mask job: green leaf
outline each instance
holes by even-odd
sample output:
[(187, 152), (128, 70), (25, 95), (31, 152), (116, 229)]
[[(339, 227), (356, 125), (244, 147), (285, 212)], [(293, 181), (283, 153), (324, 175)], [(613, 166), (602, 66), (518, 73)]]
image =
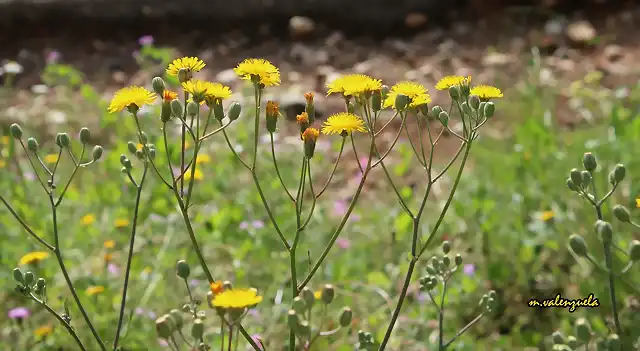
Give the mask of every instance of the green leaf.
[(379, 287), (383, 289), (387, 289), (391, 287), (391, 282), (385, 274), (381, 272), (377, 271), (368, 274), (367, 277), (368, 284), (373, 285)]

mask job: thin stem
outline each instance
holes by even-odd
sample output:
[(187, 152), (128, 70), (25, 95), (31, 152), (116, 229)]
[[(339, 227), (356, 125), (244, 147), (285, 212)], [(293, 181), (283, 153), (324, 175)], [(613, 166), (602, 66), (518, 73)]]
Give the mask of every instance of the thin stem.
[(241, 163), (243, 166), (249, 170), (251, 170), (251, 168), (242, 158), (235, 150), (231, 143), (225, 130), (223, 130), (223, 134), (227, 143), (227, 144), (232, 152), (237, 158)]
[[(198, 139), (200, 140), (198, 141), (203, 141), (208, 138), (224, 130), (229, 126), (231, 125), (232, 121), (229, 121), (228, 123), (209, 133), (204, 135)], [(205, 126), (205, 131), (203, 132), (206, 132), (206, 127), (208, 126)]]
[(480, 314), (466, 325), (459, 331), (456, 334), (451, 340), (444, 344), (445, 349), (451, 344), (459, 337), (463, 334), (469, 329), (484, 316), (484, 313), (480, 313)]
[(31, 298), (42, 306), (51, 314), (66, 328), (70, 335), (71, 335), (82, 351), (87, 351), (86, 347), (85, 347), (73, 328), (69, 325), (65, 319), (61, 316), (47, 304), (43, 301), (39, 299), (31, 293), (30, 294)]
[(283, 188), (288, 196), (292, 202), (296, 201), (291, 194), (287, 188), (282, 177), (277, 164), (275, 149), (274, 142), (273, 133), (270, 132), (270, 138), (271, 146), (272, 158), (276, 171), (278, 177)]
[(396, 117), (398, 115), (398, 111), (395, 111), (395, 113), (392, 118), (388, 121), (376, 132), (375, 133), (376, 138)]
[(136, 124), (136, 126), (138, 130), (138, 137), (141, 144), (143, 144), (143, 145), (142, 149), (147, 159), (158, 176), (163, 182), (164, 184), (170, 188), (172, 188), (172, 185), (168, 183), (158, 170), (150, 154), (149, 150), (147, 146), (143, 141), (142, 136), (142, 131), (137, 114), (138, 113), (133, 113), (133, 117)]
[(309, 223), (314, 212), (317, 200), (313, 186), (310, 166), (310, 162), (307, 163), (307, 168), (309, 183), (310, 190), (312, 195), (312, 205), (307, 217), (307, 218), (302, 225), (300, 229), (303, 230), (308, 224)]
[[(75, 167), (58, 199), (55, 204), (56, 207), (59, 206), (63, 199), (69, 187), (77, 172), (77, 170), (82, 166), (74, 162), (75, 166)], [(84, 155), (86, 148), (84, 144), (83, 146), (80, 157), (80, 162), (84, 156)], [(72, 154), (70, 150), (68, 150), (69, 153), (72, 157)]]
[(449, 169), (455, 162), (458, 158), (463, 149), (464, 149), (465, 144), (463, 141), (453, 157), (443, 169), (441, 172), (434, 177), (432, 182), (434, 183), (442, 177)]
[(443, 289), (441, 297), (440, 310), (439, 315), (439, 319), (438, 323), (439, 327), (438, 338), (439, 350), (442, 351), (445, 349), (444, 342), (444, 325), (445, 305), (445, 301), (447, 286), (447, 281), (443, 279)]
[(43, 239), (32, 230), (25, 221), (21, 218), (4, 198), (1, 194), (0, 197), (0, 201), (2, 201), (5, 206), (10, 212), (14, 217), (31, 236), (48, 249), (53, 252), (55, 251), (55, 247)]
[[(186, 137), (186, 126), (183, 122), (181, 130), (181, 158), (180, 156), (181, 173), (185, 172), (185, 159)], [(184, 94), (184, 102), (185, 100), (183, 114), (181, 120), (185, 118), (187, 113), (187, 104), (189, 93), (185, 91)], [(182, 194), (184, 190), (184, 180), (182, 177), (180, 180), (180, 194)]]
[(394, 311), (389, 325), (387, 329), (384, 337), (378, 350), (383, 351), (386, 347), (396, 322), (399, 316), (403, 302), (406, 296), (413, 272), (418, 261), (418, 257), (415, 257), (410, 261), (407, 273), (400, 295), (398, 303)]
[(342, 155), (346, 141), (346, 137), (343, 137), (339, 153), (333, 168), (332, 172), (331, 172), (327, 181), (324, 186), (321, 190), (316, 196), (316, 198), (319, 198), (325, 191), (328, 187), (335, 173)]
[[(398, 141), (402, 131), (402, 128), (399, 128), (395, 138), (394, 139), (391, 145), (388, 149), (372, 166), (372, 168), (374, 168), (379, 164), (388, 156), (391, 151), (395, 146), (397, 142)], [(404, 117), (403, 119), (403, 124), (404, 122)]]
[[(49, 194), (49, 191), (42, 180), (30, 156), (29, 152), (25, 146), (22, 140), (20, 138), (20, 143), (22, 147), (26, 154), (30, 164), (40, 184), (46, 193)], [(48, 168), (47, 171), (48, 173)]]
[(228, 346), (227, 351), (231, 351), (232, 347), (233, 331), (233, 326), (231, 323), (229, 326), (229, 333)]
[(350, 137), (352, 146), (354, 153), (355, 158), (356, 156), (356, 162), (361, 173), (364, 173), (364, 171), (361, 164), (360, 165), (360, 160), (358, 156), (356, 148), (354, 139), (353, 134), (350, 134)]
[(136, 198), (134, 207), (134, 211), (132, 223), (132, 227), (129, 245), (129, 249), (125, 271), (125, 276), (124, 281), (119, 315), (114, 339), (113, 348), (115, 350), (117, 349), (120, 336), (120, 332), (123, 324), (125, 311), (127, 294), (128, 290), (130, 273), (132, 263), (136, 233), (140, 202), (142, 192), (148, 169), (148, 164), (145, 162), (143, 173), (139, 184), (137, 187)]
[[(194, 148), (193, 161), (193, 165), (191, 168), (191, 177), (189, 180), (188, 189), (185, 201), (185, 205), (188, 209), (190, 204), (193, 189), (195, 182), (195, 173), (197, 169), (197, 157), (200, 150), (201, 145), (201, 141), (198, 141), (196, 137)], [(196, 123), (196, 135), (197, 137), (199, 132), (200, 126), (200, 110), (199, 108), (196, 117), (197, 122)], [(210, 119), (213, 110), (211, 108), (209, 111), (208, 119)]]
[(254, 171), (256, 167), (257, 157), (257, 153), (259, 137), (259, 124), (260, 118), (261, 90), (258, 83), (254, 83), (255, 97), (255, 107), (254, 140), (253, 158), (252, 163), (251, 170)]
[[(410, 145), (416, 156), (416, 157), (421, 165), (426, 168), (426, 161), (420, 158), (420, 154), (411, 139), (406, 123), (404, 123), (402, 127), (405, 131)], [(405, 112), (405, 119), (408, 114), (408, 112)]]
[(255, 171), (251, 171), (252, 176), (262, 202), (269, 217), (276, 231), (286, 250), (290, 250), (291, 248), (288, 242), (284, 236), (278, 225), (272, 212), (267, 202), (259, 182), (257, 175)]
[(252, 337), (251, 337), (240, 323), (238, 323), (237, 326), (238, 330), (253, 348), (256, 351), (262, 351), (262, 350), (255, 342)]
[(224, 351), (225, 329), (226, 330), (224, 327), (225, 326), (225, 322), (224, 318), (221, 317), (221, 323), (220, 330), (221, 336), (220, 351)]

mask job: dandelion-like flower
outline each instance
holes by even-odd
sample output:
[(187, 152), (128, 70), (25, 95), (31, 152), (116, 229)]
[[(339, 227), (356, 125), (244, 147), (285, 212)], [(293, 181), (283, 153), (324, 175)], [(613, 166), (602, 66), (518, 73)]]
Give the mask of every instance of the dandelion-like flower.
[(57, 162), (58, 160), (58, 154), (49, 154), (44, 156), (44, 162), (49, 164), (53, 164)]
[(313, 128), (308, 128), (302, 133), (302, 137), (303, 141), (308, 142), (316, 142), (319, 136), (319, 132), (317, 129)]
[(175, 92), (168, 90), (164, 90), (163, 95), (162, 97), (165, 102), (170, 102), (177, 98), (178, 94)]
[(640, 208), (640, 197), (639, 197), (635, 199), (636, 203), (636, 208)]
[(83, 216), (80, 221), (81, 221), (81, 224), (87, 226), (93, 224), (95, 221), (95, 216), (92, 214), (88, 214), (84, 216)]
[(138, 109), (155, 101), (156, 95), (145, 88), (138, 86), (131, 86), (120, 89), (114, 93), (114, 95), (108, 108), (109, 113), (119, 112), (126, 109), (137, 111)]
[(128, 226), (129, 224), (129, 220), (127, 219), (116, 219), (114, 222), (114, 226), (117, 228), (124, 228)]
[(103, 245), (105, 249), (113, 249), (115, 246), (115, 241), (113, 240), (108, 240), (104, 241)]
[(484, 100), (488, 100), (494, 98), (500, 98), (504, 96), (501, 90), (495, 87), (487, 85), (479, 85), (472, 88), (470, 92), (471, 95), (477, 95), (480, 99)]
[(296, 116), (296, 119), (297, 123), (302, 124), (308, 124), (309, 122), (309, 118), (307, 113), (306, 112), (302, 112), (302, 113)]
[(50, 326), (43, 326), (38, 328), (34, 331), (34, 335), (37, 337), (41, 338), (45, 337), (49, 335), (53, 332), (53, 328)]
[[(193, 176), (195, 180), (201, 180), (204, 178), (203, 174), (200, 170), (196, 168)], [(188, 170), (184, 175), (184, 179), (186, 180), (190, 180), (191, 178), (191, 170)]]
[(206, 154), (201, 154), (197, 156), (196, 160), (196, 164), (202, 164), (209, 163), (210, 161), (210, 156)]
[(465, 76), (451, 75), (450, 76), (446, 76), (439, 80), (435, 86), (436, 90), (444, 90), (448, 89), (453, 86), (467, 84), (469, 84), (471, 80), (471, 76), (463, 77)]
[(211, 106), (222, 101), (223, 100), (229, 98), (232, 94), (231, 89), (227, 86), (223, 85), (219, 83), (210, 83), (205, 96), (206, 101), (210, 107)]
[(96, 295), (101, 293), (105, 291), (105, 290), (104, 286), (91, 286), (86, 289), (86, 294), (90, 296)]
[(423, 85), (409, 81), (404, 81), (399, 83), (398, 83), (391, 88), (384, 103), (384, 107), (394, 107), (398, 95), (405, 95), (410, 99), (409, 107), (414, 108), (431, 102), (431, 98), (427, 89)]
[(194, 79), (182, 83), (183, 89), (190, 94), (193, 98), (193, 100), (199, 103), (203, 101), (207, 96), (209, 91), (212, 87), (213, 83), (206, 81)]
[(213, 306), (225, 309), (236, 308), (245, 308), (255, 306), (262, 301), (263, 297), (258, 295), (256, 289), (229, 289), (215, 295), (212, 302)]
[(249, 58), (241, 62), (233, 71), (242, 79), (255, 81), (265, 86), (276, 86), (280, 84), (280, 76), (279, 69), (270, 62), (264, 59)]
[(372, 78), (369, 76), (361, 74), (350, 74), (338, 78), (326, 85), (329, 88), (327, 96), (335, 93), (347, 96), (362, 95), (360, 94), (369, 93), (382, 89), (382, 84), (381, 80)]
[(19, 260), (19, 265), (25, 265), (30, 264), (37, 263), (49, 257), (49, 253), (44, 251), (38, 251), (36, 252), (32, 252), (25, 255)]
[(353, 114), (345, 112), (341, 112), (333, 115), (328, 118), (324, 123), (322, 129), (322, 133), (327, 135), (336, 134), (341, 134), (345, 133), (348, 135), (356, 131), (365, 133), (364, 121), (359, 117)]
[(11, 309), (8, 313), (8, 317), (11, 319), (22, 319), (27, 318), (29, 317), (31, 313), (30, 312), (27, 308), (23, 307), (18, 307)]
[(541, 220), (546, 222), (554, 218), (555, 215), (553, 211), (544, 211), (540, 214), (540, 218)]
[(170, 64), (166, 70), (166, 73), (172, 76), (177, 76), (180, 69), (184, 69), (190, 72), (197, 72), (201, 70), (205, 67), (205, 63), (197, 57), (185, 57), (176, 59)]

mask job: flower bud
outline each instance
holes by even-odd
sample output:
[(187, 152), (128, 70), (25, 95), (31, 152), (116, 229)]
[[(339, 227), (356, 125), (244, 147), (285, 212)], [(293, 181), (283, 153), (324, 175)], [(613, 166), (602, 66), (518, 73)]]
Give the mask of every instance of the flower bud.
[(15, 280), (20, 283), (24, 283), (24, 276), (22, 272), (19, 268), (14, 268), (13, 271), (12, 270), (14, 280)]
[(617, 183), (621, 182), (625, 177), (626, 173), (626, 169), (624, 165), (620, 164), (617, 164), (614, 169), (614, 178), (616, 182)]
[(152, 158), (150, 159), (155, 159), (156, 154), (156, 150), (154, 145), (153, 147), (149, 147), (149, 156)]
[(279, 106), (278, 102), (269, 100), (271, 101), (267, 101), (266, 108), (266, 126), (267, 130), (271, 133), (275, 132), (277, 125), (277, 121), (279, 113)]
[(373, 112), (377, 112), (381, 110), (382, 104), (382, 92), (380, 91), (374, 91), (371, 100), (372, 108)]
[(443, 126), (447, 127), (448, 126), (449, 116), (447, 112), (445, 111), (441, 111), (438, 116), (439, 121), (441, 122)]
[(181, 101), (177, 99), (175, 99), (170, 103), (173, 116), (177, 117), (181, 117), (183, 113), (184, 109), (184, 107)]
[(316, 115), (315, 108), (314, 100), (314, 96), (312, 92), (308, 92), (304, 94), (304, 95), (306, 103), (305, 104), (305, 112), (308, 114), (309, 118), (310, 124), (313, 124), (315, 120)]
[(613, 212), (614, 216), (620, 221), (624, 223), (626, 223), (630, 222), (630, 214), (626, 207), (622, 205), (619, 204), (614, 207)]
[(232, 102), (228, 109), (227, 115), (230, 121), (234, 121), (238, 119), (240, 115), (242, 108), (242, 107), (239, 103), (234, 101), (235, 102)]
[(449, 87), (449, 93), (450, 97), (454, 100), (458, 100), (460, 96), (460, 91), (457, 85), (452, 85), (454, 86)]
[(166, 101), (162, 103), (161, 112), (160, 118), (162, 122), (168, 122), (172, 117), (172, 106), (171, 102)]
[(566, 184), (569, 189), (570, 190), (576, 192), (574, 191), (578, 191), (578, 188), (571, 178), (567, 178), (566, 180)]
[(140, 159), (138, 160), (143, 160), (144, 158), (144, 152), (141, 150), (136, 150), (135, 153), (136, 158)]
[(605, 221), (600, 221), (600, 220), (596, 222), (596, 229), (598, 234), (601, 238), (602, 242), (606, 244), (611, 243), (613, 232), (611, 224)]
[(198, 318), (196, 318), (193, 323), (191, 331), (191, 335), (194, 339), (199, 340), (203, 338), (204, 330), (204, 325), (202, 320)]
[(552, 334), (552, 339), (555, 345), (556, 344), (564, 344), (565, 340), (563, 335), (562, 332), (558, 331), (554, 331)]
[(304, 300), (307, 307), (310, 308), (314, 305), (315, 301), (315, 297), (313, 291), (308, 287), (304, 287), (300, 293), (300, 295), (303, 299)]
[(347, 327), (351, 325), (353, 315), (352, 310), (348, 307), (344, 307), (340, 315), (339, 319), (339, 323), (341, 327)]
[(484, 116), (484, 111), (486, 104), (486, 102), (482, 101), (484, 102), (481, 102), (479, 107), (477, 111), (478, 112), (478, 116), (479, 118), (483, 118)]
[(233, 288), (233, 286), (231, 282), (227, 280), (223, 282), (223, 289), (226, 290), (232, 290)]
[(436, 287), (437, 283), (437, 279), (433, 277), (430, 276), (426, 278), (423, 285), (422, 286), (423, 290), (428, 291), (430, 291)]
[(102, 146), (98, 145), (95, 145), (92, 151), (92, 156), (94, 161), (96, 161), (100, 159), (103, 153), (103, 149)]
[(347, 111), (348, 113), (352, 113), (352, 115), (355, 111), (355, 104), (354, 106), (353, 102), (349, 101), (347, 103)]
[(469, 105), (475, 110), (477, 110), (479, 108), (481, 100), (480, 100), (479, 96), (475, 95), (470, 95), (469, 98)]
[(608, 346), (610, 351), (620, 351), (622, 346), (620, 338), (617, 334), (610, 334), (607, 338)]
[(155, 93), (159, 95), (163, 95), (165, 89), (165, 85), (164, 80), (160, 77), (154, 77), (152, 80), (152, 87)]
[(297, 312), (297, 313), (302, 314), (307, 311), (307, 306), (304, 300), (299, 296), (298, 296), (293, 299), (292, 305), (292, 309)]
[(192, 313), (192, 308), (190, 304), (184, 304), (182, 307), (182, 311), (185, 313)]
[(28, 286), (34, 283), (35, 279), (35, 275), (31, 271), (27, 271), (24, 275), (24, 284)]
[(590, 172), (593, 172), (597, 167), (597, 161), (595, 157), (591, 152), (588, 152), (584, 154), (583, 159), (583, 165), (586, 170)]
[(185, 260), (179, 260), (176, 265), (176, 269), (177, 273), (178, 276), (184, 279), (188, 278), (190, 274), (190, 268), (188, 264)]
[(191, 101), (187, 103), (187, 115), (191, 117), (195, 117), (198, 113), (199, 109), (199, 104), (193, 101)]
[(442, 245), (442, 250), (444, 254), (448, 254), (450, 252), (451, 246), (449, 242), (450, 241), (444, 241)]
[(70, 141), (69, 137), (67, 133), (58, 133), (55, 138), (56, 145), (61, 148), (65, 148), (69, 146), (70, 142)]
[(191, 79), (192, 78), (192, 74), (190, 70), (189, 69), (181, 68), (178, 72), (177, 76), (180, 83), (183, 83)]
[(381, 98), (382, 100), (386, 100), (387, 97), (390, 90), (389, 86), (385, 85), (382, 85), (381, 90)]
[(174, 331), (175, 327), (173, 320), (168, 315), (164, 315), (156, 320), (156, 331), (159, 337), (163, 339), (169, 339), (172, 335)]
[(438, 117), (443, 110), (438, 104), (431, 109), (433, 115), (437, 117)]
[(454, 263), (457, 265), (455, 266), (460, 266), (463, 262), (463, 260), (461, 254), (456, 254), (456, 256), (454, 258)]
[(36, 282), (36, 286), (40, 289), (42, 289), (46, 286), (46, 282), (44, 278), (39, 278)]
[(442, 259), (442, 264), (443, 262), (444, 267), (449, 267), (449, 266), (451, 263), (451, 261), (450, 257), (446, 256), (445, 255)]
[(182, 311), (181, 311), (177, 309), (172, 309), (169, 314), (175, 324), (177, 329), (181, 329), (183, 327), (184, 323), (183, 314), (182, 316)]
[(10, 132), (12, 136), (16, 139), (21, 139), (23, 134), (23, 130), (22, 129), (18, 124), (14, 123), (10, 125)]
[(298, 324), (298, 328), (295, 330), (295, 333), (301, 336), (306, 337), (310, 336), (311, 332), (311, 329), (309, 323), (306, 321), (302, 321)]
[(287, 321), (289, 328), (295, 331), (300, 323), (300, 320), (298, 315), (295, 310), (292, 309), (288, 311), (287, 316)]
[(128, 151), (133, 154), (135, 154), (137, 150), (137, 146), (131, 141), (130, 140), (127, 144)]
[(608, 174), (608, 180), (610, 184), (615, 185), (617, 183), (615, 179), (615, 173), (616, 172), (612, 171)]
[(591, 329), (590, 325), (587, 320), (583, 318), (579, 318), (574, 324), (575, 332), (577, 339), (584, 343), (588, 342), (591, 336)]
[(493, 117), (495, 110), (495, 105), (494, 103), (489, 101), (484, 104), (483, 112), (485, 117), (488, 118), (489, 118)]
[(573, 182), (574, 184), (578, 186), (582, 185), (582, 177), (581, 173), (578, 169), (574, 168), (570, 171), (570, 178)]
[(468, 116), (472, 116), (472, 112), (471, 108), (467, 102), (463, 102), (461, 105), (461, 108), (464, 114)]
[(587, 245), (583, 237), (576, 234), (572, 234), (569, 239), (569, 245), (572, 251), (577, 255), (581, 257), (586, 257), (588, 253), (588, 250)]
[(317, 140), (319, 136), (319, 131), (314, 128), (307, 128), (302, 134), (302, 138), (304, 142), (304, 150), (306, 159), (310, 159), (313, 157), (316, 145)]
[(567, 346), (570, 348), (570, 351), (577, 349), (579, 347), (579, 343), (575, 336), (568, 336), (566, 339)]
[(398, 94), (396, 97), (394, 106), (396, 110), (397, 111), (401, 111), (405, 109), (409, 104), (410, 100), (408, 96), (402, 94)]
[(333, 300), (335, 296), (335, 291), (334, 287), (330, 284), (325, 284), (321, 292), (321, 299), (326, 305), (330, 304)]
[(628, 254), (629, 258), (632, 262), (636, 262), (640, 261), (640, 241), (636, 240), (632, 240), (630, 244), (629, 243)]
[(79, 134), (80, 140), (83, 145), (89, 143), (90, 139), (90, 130), (87, 128), (85, 127), (81, 129)]
[(27, 141), (27, 149), (35, 153), (36, 152), (38, 151), (39, 145), (36, 139), (32, 137), (30, 137)]
[(130, 161), (126, 156), (127, 155), (122, 154), (120, 157), (120, 162), (122, 166), (129, 170), (132, 168), (132, 165)]

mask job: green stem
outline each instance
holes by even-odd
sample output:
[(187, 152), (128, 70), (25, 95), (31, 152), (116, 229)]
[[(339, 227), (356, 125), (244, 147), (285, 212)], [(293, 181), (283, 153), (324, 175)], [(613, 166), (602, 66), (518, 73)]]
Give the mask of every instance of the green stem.
[(325, 191), (328, 187), (335, 173), (342, 155), (346, 141), (346, 137), (343, 137), (339, 153), (335, 163), (332, 171), (329, 176), (327, 181), (324, 186), (321, 190), (316, 196), (316, 198), (319, 198)]
[(254, 83), (255, 97), (255, 109), (254, 132), (254, 142), (253, 157), (251, 169), (254, 171), (256, 167), (257, 157), (257, 153), (259, 137), (259, 128), (261, 96), (261, 90), (258, 83)]
[(270, 138), (271, 146), (272, 158), (277, 175), (283, 188), (288, 196), (292, 202), (296, 201), (291, 194), (287, 188), (279, 170), (278, 164), (277, 163), (275, 149), (274, 142), (273, 133), (270, 132)]
[(447, 282), (445, 279), (443, 282), (443, 289), (441, 297), (440, 310), (439, 315), (439, 319), (438, 323), (439, 327), (438, 337), (439, 351), (445, 351), (444, 340), (444, 324), (445, 304), (445, 300), (447, 288)]
[(484, 314), (482, 313), (475, 318), (461, 329), (451, 340), (446, 343), (445, 342), (444, 348), (446, 349), (451, 344), (459, 337), (463, 334), (482, 318)]
[[(61, 202), (77, 172), (77, 170), (82, 166), (78, 164), (77, 163), (62, 191), (58, 199), (55, 204), (55, 206), (58, 206)], [(82, 161), (86, 148), (84, 144), (83, 146), (80, 157), (80, 161)], [(69, 149), (69, 154), (73, 157), (70, 150)]]
[(31, 298), (41, 305), (61, 323), (67, 330), (70, 335), (71, 335), (82, 351), (87, 351), (86, 347), (83, 344), (76, 333), (73, 327), (70, 326), (65, 319), (61, 316), (47, 304), (41, 300), (36, 297), (31, 293)]
[(21, 218), (4, 198), (1, 194), (0, 196), (0, 201), (2, 201), (5, 206), (15, 218), (29, 234), (41, 244), (51, 251), (55, 253), (55, 247), (43, 239), (32, 230), (25, 221)]

